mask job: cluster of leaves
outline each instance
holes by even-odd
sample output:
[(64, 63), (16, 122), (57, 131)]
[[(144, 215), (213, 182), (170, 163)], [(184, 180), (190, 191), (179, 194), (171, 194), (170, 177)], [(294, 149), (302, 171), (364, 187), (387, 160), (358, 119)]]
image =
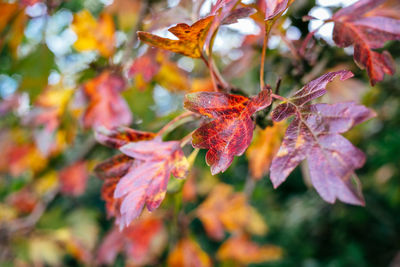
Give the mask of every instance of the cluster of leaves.
[[(300, 40), (288, 40), (285, 25), (297, 3), (292, 0), (258, 0), (246, 5), (238, 0), (197, 1), (181, 0), (175, 7), (165, 8), (165, 3), (156, 1), (129, 1), (115, 0), (111, 5), (91, 7), (77, 1), (38, 1), (0, 2), (0, 60), (11, 63), (2, 68), (5, 87), (10, 80), (18, 84), (16, 92), (0, 91), (3, 99), (0, 103), (2, 159), (0, 163), (1, 187), (0, 235), (5, 235), (0, 244), (0, 260), (12, 264), (61, 265), (62, 258), (87, 265), (112, 265), (120, 260), (121, 253), (127, 266), (159, 265), (164, 260), (170, 266), (210, 266), (221, 263), (241, 266), (283, 259), (284, 253), (280, 246), (254, 242), (257, 236), (264, 237), (269, 230), (264, 218), (251, 204), (256, 183), (267, 176), (276, 189), (300, 164), (305, 178), (326, 202), (333, 203), (337, 200), (354, 205), (366, 205), (355, 171), (363, 166), (366, 160), (364, 154), (342, 135), (356, 126), (376, 116), (374, 111), (356, 102), (310, 103), (325, 98), (329, 82), (338, 87), (353, 77), (353, 72), (341, 69), (329, 70), (311, 58), (322, 57), (312, 40), (317, 30), (310, 32)], [(354, 60), (361, 69), (366, 69), (372, 86), (384, 80), (384, 74), (394, 75), (396, 66), (388, 51), (378, 52), (387, 41), (400, 40), (399, 2), (390, 0), (362, 0), (339, 10), (322, 23), (334, 23), (333, 42), (341, 48), (353, 46)], [(104, 220), (106, 232), (99, 242), (98, 213), (85, 209), (70, 211), (67, 220), (56, 227), (48, 227), (48, 221), (63, 221), (61, 211), (51, 207), (67, 199), (81, 198), (83, 202), (88, 201), (90, 192), (105, 202), (105, 213), (110, 221)], [(243, 34), (239, 57), (230, 57), (216, 50), (218, 39), (225, 30), (242, 19), (248, 20), (261, 29), (259, 34)], [(244, 185), (223, 183), (215, 176), (227, 171), (237, 158), (246, 153), (249, 169)], [(291, 60), (287, 68), (294, 68), (295, 83), (278, 77), (275, 88), (266, 82), (265, 76), (279, 68), (279, 63), (266, 61), (275, 52), (280, 60), (287, 57)], [(55, 44), (51, 21), (63, 20), (59, 36), (72, 34), (75, 39), (61, 53)], [(38, 21), (44, 21), (45, 27), (39, 40), (32, 38), (28, 29)], [(269, 48), (271, 37), (279, 37), (285, 44), (287, 52)], [(243, 76), (255, 68), (260, 70), (258, 83), (249, 84)], [(16, 248), (26, 244), (29, 256), (21, 256)], [(205, 164), (198, 155), (204, 153), (199, 149), (206, 149), (205, 162), (211, 169), (198, 168)], [(173, 110), (165, 117), (153, 107)], [(31, 238), (25, 244), (21, 239), (27, 232)], [(88, 179), (93, 172), (100, 180)], [(308, 15), (305, 20), (318, 20)], [(209, 238), (202, 241), (202, 232)], [(171, 25), (167, 32), (160, 30)], [(96, 186), (87, 188), (89, 182)]]

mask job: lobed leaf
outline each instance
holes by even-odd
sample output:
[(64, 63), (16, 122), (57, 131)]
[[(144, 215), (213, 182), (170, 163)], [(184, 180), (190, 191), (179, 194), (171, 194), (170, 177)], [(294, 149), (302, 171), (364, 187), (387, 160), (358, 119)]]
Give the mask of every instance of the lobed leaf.
[(157, 36), (150, 33), (139, 31), (138, 36), (140, 40), (150, 45), (174, 52), (176, 53), (180, 53), (187, 56), (195, 58), (200, 58), (202, 50), (209, 27), (215, 16), (209, 16), (202, 19), (190, 26), (184, 23), (178, 24), (168, 30), (175, 35), (179, 40), (174, 40)]
[(333, 41), (340, 47), (354, 46), (354, 59), (361, 69), (366, 68), (372, 85), (384, 79), (384, 74), (394, 75), (395, 70), (395, 66), (391, 55), (386, 51), (379, 53), (372, 50), (382, 48), (387, 40), (400, 40), (400, 19), (393, 17), (386, 17), (384, 12), (378, 12), (382, 8), (388, 8), (382, 6), (387, 1), (383, 0), (361, 0), (352, 5), (337, 11), (332, 18), (335, 24), (333, 34)]
[(278, 105), (272, 112), (272, 119), (275, 121), (280, 121), (296, 113), (296, 106), (301, 106), (307, 103), (316, 98), (320, 97), (326, 93), (326, 85), (330, 82), (336, 77), (339, 76), (341, 80), (345, 80), (349, 78), (353, 77), (352, 72), (345, 70), (340, 71), (332, 72), (327, 73), (312, 81), (307, 84), (302, 88), (296, 92), (290, 97), (289, 96), (288, 101)]
[(184, 178), (187, 172), (188, 167), (188, 163), (181, 149), (179, 142), (175, 141), (162, 142), (161, 140), (156, 139), (149, 141), (141, 141), (134, 143), (129, 143), (119, 148), (121, 152), (130, 157), (135, 158), (133, 164), (128, 171), (117, 184), (114, 194), (114, 198), (121, 198), (122, 200), (120, 211), (121, 215), (117, 222), (121, 229), (129, 225), (131, 221), (139, 216), (145, 204), (148, 210), (152, 211), (160, 205), (165, 196), (168, 182), (171, 174), (178, 178)]
[(251, 118), (252, 114), (267, 107), (271, 104), (270, 90), (264, 90), (255, 97), (249, 98), (242, 96), (216, 92), (202, 92), (187, 94), (185, 98), (184, 107), (189, 110), (214, 119), (197, 129), (192, 136), (192, 145), (196, 148), (200, 148), (209, 149), (206, 155), (206, 163), (211, 166), (211, 171), (213, 175), (226, 170), (232, 162), (235, 155), (238, 156), (242, 155), (251, 142), (253, 134), (254, 124)]
[(331, 105), (327, 104), (303, 105), (311, 100), (325, 93), (326, 84), (336, 76), (340, 76), (342, 80), (352, 76), (351, 72), (345, 71), (340, 71), (326, 74), (307, 84), (285, 103), (281, 104), (273, 111), (272, 118), (277, 121), (295, 114), (296, 116), (287, 129), (281, 146), (270, 167), (270, 178), (275, 188), (281, 184), (300, 162), (307, 159), (312, 184), (323, 199), (328, 202), (333, 203), (337, 199), (350, 204), (364, 205), (364, 200), (362, 195), (356, 187), (353, 181), (354, 171), (362, 166), (365, 160), (365, 155), (346, 139), (340, 135), (355, 126), (375, 116), (374, 112), (363, 106), (350, 102), (340, 103)]

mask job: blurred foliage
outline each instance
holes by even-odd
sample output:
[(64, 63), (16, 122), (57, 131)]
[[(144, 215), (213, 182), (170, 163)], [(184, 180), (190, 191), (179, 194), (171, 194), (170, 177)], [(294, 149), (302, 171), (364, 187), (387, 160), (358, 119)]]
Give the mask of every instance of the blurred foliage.
[[(296, 169), (279, 189), (274, 190), (267, 174), (257, 181), (248, 182), (250, 155), (237, 158), (225, 173), (213, 177), (204, 161), (205, 151), (193, 152), (192, 167), (186, 181), (171, 179), (166, 199), (155, 213), (144, 212), (140, 219), (121, 232), (115, 227), (113, 219), (108, 216), (102, 194), (103, 181), (95, 177), (93, 170), (98, 163), (114, 155), (116, 151), (97, 144), (92, 130), (98, 123), (125, 124), (139, 130), (156, 132), (183, 111), (182, 100), (185, 92), (213, 90), (207, 69), (201, 61), (158, 50), (152, 52), (135, 38), (137, 30), (166, 32), (164, 28), (182, 22), (190, 24), (200, 17), (197, 11), (204, 1), (160, 1), (118, 0), (110, 1), (90, 0), (50, 1), (0, 1), (0, 266), (90, 266), (102, 264), (112, 266), (244, 266), (390, 266), (400, 266), (400, 120), (400, 78), (398, 72), (371, 88), (366, 72), (356, 67), (349, 50), (335, 47), (327, 36), (319, 36), (305, 58), (297, 58), (290, 49), (299, 47), (309, 31), (309, 23), (301, 18), (317, 5), (314, 1), (296, 0), (273, 29), (266, 61), (266, 79), (272, 86), (281, 77), (280, 95), (285, 95), (325, 72), (346, 68), (354, 72), (355, 79), (330, 84), (324, 102), (357, 101), (375, 110), (378, 117), (349, 131), (345, 136), (367, 154), (367, 164), (356, 173), (362, 182), (366, 208), (337, 203), (332, 205), (324, 202), (312, 188), (302, 166)], [(261, 25), (246, 17), (245, 22), (221, 27), (214, 49), (216, 64), (227, 81), (241, 94), (253, 95), (257, 93), (262, 41), (249, 35), (260, 35)], [(166, 140), (180, 139), (194, 129), (196, 122), (189, 122), (168, 133)], [(400, 45), (389, 41), (385, 47), (400, 66)], [(96, 81), (104, 73), (115, 75), (114, 80)], [(142, 56), (151, 56), (153, 61), (145, 63), (135, 63)], [(271, 149), (264, 147), (265, 160), (269, 165)], [(331, 12), (337, 11), (338, 6), (320, 7)], [(184, 152), (189, 156), (193, 150), (186, 145)], [(258, 126), (258, 135), (269, 135)], [(87, 83), (95, 83), (92, 92)], [(264, 127), (272, 121), (258, 123)]]

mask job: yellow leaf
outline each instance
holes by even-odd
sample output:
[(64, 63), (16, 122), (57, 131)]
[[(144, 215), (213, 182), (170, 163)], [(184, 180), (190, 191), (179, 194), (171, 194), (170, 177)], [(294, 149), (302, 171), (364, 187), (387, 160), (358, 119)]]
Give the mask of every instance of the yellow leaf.
[(56, 170), (52, 170), (47, 172), (42, 176), (35, 181), (34, 186), (34, 190), (39, 196), (43, 196), (44, 195), (50, 191), (54, 190), (58, 185), (58, 176)]
[(177, 25), (169, 29), (168, 30), (176, 36), (179, 40), (174, 40), (157, 36), (147, 32), (138, 32), (139, 39), (144, 42), (150, 45), (154, 46), (177, 53), (181, 53), (182, 54), (190, 57), (197, 58), (201, 57), (201, 54), (207, 32), (215, 16), (209, 16), (198, 21), (190, 26), (184, 23), (177, 24)]
[(277, 122), (279, 123), (274, 123), (274, 125), (263, 130), (257, 129), (255, 134), (255, 138), (250, 146), (246, 152), (246, 155), (249, 161), (249, 166), (252, 177), (258, 180), (262, 178), (268, 171), (273, 158), (277, 152), (279, 148), (286, 129), (286, 122)]
[(105, 13), (101, 14), (97, 20), (93, 17), (89, 11), (84, 10), (74, 15), (74, 20), (71, 26), (73, 30), (77, 35), (78, 39), (74, 44), (74, 48), (79, 51), (84, 51), (97, 50), (101, 55), (105, 57), (109, 57), (113, 54), (115, 45), (115, 39), (114, 34), (115, 30), (114, 23), (110, 14)]
[(30, 259), (34, 262), (34, 266), (44, 266), (42, 265), (56, 266), (60, 265), (62, 261), (63, 252), (55, 240), (53, 240), (48, 237), (44, 236), (34, 237), (29, 239), (29, 251)]
[(190, 84), (185, 72), (183, 71), (174, 63), (165, 58), (161, 60), (161, 67), (155, 77), (156, 82), (166, 89), (170, 91), (186, 91), (190, 89)]

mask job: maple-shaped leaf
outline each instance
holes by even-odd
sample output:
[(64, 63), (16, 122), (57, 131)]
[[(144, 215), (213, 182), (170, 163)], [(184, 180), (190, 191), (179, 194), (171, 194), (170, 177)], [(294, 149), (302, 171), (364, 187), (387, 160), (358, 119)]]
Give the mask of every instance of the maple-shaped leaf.
[(218, 250), (217, 254), (217, 258), (222, 261), (233, 261), (246, 266), (250, 264), (274, 261), (281, 259), (283, 255), (283, 252), (281, 248), (273, 245), (265, 245), (261, 246), (256, 243), (252, 242), (248, 236), (244, 234), (239, 234), (231, 237), (222, 244)]
[(108, 71), (105, 71), (97, 77), (84, 84), (83, 91), (89, 100), (89, 105), (84, 114), (83, 115), (83, 123), (86, 128), (92, 127), (95, 128), (103, 126), (109, 128), (130, 124), (132, 120), (132, 114), (127, 104), (120, 94), (125, 88), (125, 82), (121, 76), (112, 73)]
[(286, 128), (286, 124), (281, 122), (276, 122), (271, 126), (263, 130), (257, 128), (255, 138), (254, 140), (246, 152), (246, 155), (249, 161), (249, 169), (251, 174), (254, 179), (258, 180), (262, 178), (268, 171), (273, 158), (277, 152), (279, 148)]
[(207, 198), (197, 209), (196, 213), (200, 220), (203, 224), (208, 236), (216, 240), (220, 240), (224, 238), (226, 230), (230, 232), (241, 231), (245, 230), (253, 234), (262, 235), (267, 231), (267, 227), (261, 217), (254, 208), (253, 208), (247, 203), (247, 199), (244, 193), (234, 192), (232, 186), (225, 184), (217, 184)]
[(128, 171), (120, 180), (117, 185), (114, 194), (114, 198), (121, 198), (122, 200), (120, 211), (121, 215), (118, 222), (121, 228), (128, 226), (131, 221), (139, 216), (145, 204), (149, 211), (152, 211), (160, 205), (165, 196), (168, 182), (171, 174), (178, 178), (185, 178), (188, 167), (188, 163), (185, 157), (178, 141), (171, 141), (163, 142), (158, 138), (153, 140), (147, 141), (132, 142), (120, 147), (120, 151), (126, 155), (135, 159)]
[(136, 221), (122, 231), (114, 227), (104, 238), (97, 252), (97, 264), (113, 264), (119, 252), (124, 252), (130, 265), (135, 266), (142, 266), (152, 264), (162, 252), (165, 247), (167, 239), (167, 232), (160, 217), (150, 215)]
[(378, 49), (383, 47), (386, 41), (393, 40), (400, 40), (400, 19), (391, 17), (385, 16), (379, 12), (380, 6), (386, 2), (386, 0), (361, 0), (350, 6), (339, 10), (333, 15), (332, 19), (335, 24), (333, 34), (333, 41), (340, 47), (354, 46), (354, 59), (361, 69), (366, 68), (372, 85), (384, 79), (384, 74), (394, 75), (395, 70), (395, 66), (391, 55), (386, 51), (379, 53), (372, 49)]
[(173, 27), (168, 29), (171, 33), (178, 37), (178, 40), (174, 40), (157, 36), (147, 32), (140, 31), (137, 33), (140, 40), (150, 45), (154, 46), (177, 53), (181, 53), (182, 54), (190, 57), (197, 58), (201, 57), (202, 50), (207, 32), (214, 17), (209, 15), (208, 17), (201, 19), (190, 26), (184, 23), (180, 23)]
[(193, 133), (192, 138), (192, 143), (193, 147), (198, 148), (209, 149), (206, 155), (206, 163), (211, 166), (211, 171), (213, 175), (226, 170), (232, 162), (235, 156), (242, 155), (251, 142), (253, 134), (254, 124), (251, 118), (252, 114), (267, 107), (271, 104), (270, 90), (264, 90), (256, 96), (251, 98), (243, 96), (217, 92), (202, 92), (187, 94), (185, 98), (184, 107), (189, 110), (206, 116), (214, 120), (202, 126)]
[(330, 104), (304, 104), (325, 93), (326, 84), (338, 75), (343, 79), (350, 77), (351, 72), (345, 71), (341, 71), (326, 74), (309, 83), (291, 97), (287, 103), (280, 104), (273, 112), (272, 118), (276, 121), (292, 115), (296, 115), (287, 130), (281, 146), (271, 165), (270, 172), (270, 178), (275, 188), (280, 185), (300, 162), (307, 159), (312, 184), (323, 199), (328, 202), (333, 203), (337, 199), (347, 203), (363, 205), (364, 201), (362, 195), (355, 187), (352, 180), (353, 172), (364, 164), (365, 159), (364, 154), (340, 134), (346, 132), (354, 126), (367, 120), (374, 116), (374, 112), (363, 106), (350, 102), (328, 105)]
[[(96, 166), (94, 170), (96, 174), (99, 178), (104, 179), (104, 183), (101, 192), (102, 199), (106, 202), (106, 209), (109, 217), (117, 217), (117, 221), (120, 216), (121, 199), (113, 197), (117, 185), (120, 180), (128, 171), (133, 166), (134, 159), (124, 154), (118, 154), (104, 161)], [(150, 132), (144, 132), (124, 127), (112, 128), (114, 129), (99, 128), (95, 133), (96, 140), (104, 145), (117, 149), (131, 142), (135, 142), (145, 140), (152, 140), (156, 135)]]
[(206, 252), (202, 250), (198, 243), (194, 240), (189, 238), (185, 238), (180, 240), (169, 255), (167, 260), (168, 266), (181, 267), (189, 266), (200, 267), (211, 267), (212, 263), (210, 258)]

